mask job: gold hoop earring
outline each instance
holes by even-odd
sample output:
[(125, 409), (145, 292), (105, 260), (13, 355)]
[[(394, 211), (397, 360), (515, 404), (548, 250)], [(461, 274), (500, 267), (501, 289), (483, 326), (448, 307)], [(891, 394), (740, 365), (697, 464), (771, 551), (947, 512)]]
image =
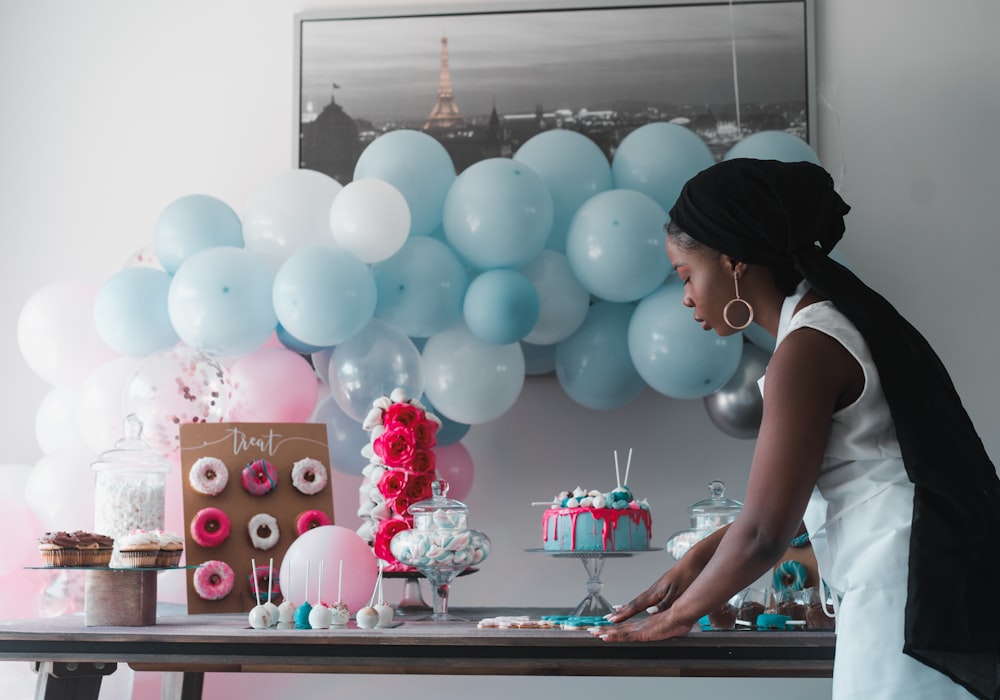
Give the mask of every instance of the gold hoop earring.
[[(749, 326), (753, 321), (754, 317), (754, 311), (752, 305), (740, 296), (738, 278), (738, 272), (734, 269), (734, 280), (736, 293), (736, 297), (727, 303), (723, 310), (723, 317), (726, 324), (731, 328), (738, 331), (743, 330)], [(733, 305), (738, 303), (744, 305), (748, 314), (748, 319), (741, 325), (737, 325), (730, 321), (729, 317), (729, 313)]]

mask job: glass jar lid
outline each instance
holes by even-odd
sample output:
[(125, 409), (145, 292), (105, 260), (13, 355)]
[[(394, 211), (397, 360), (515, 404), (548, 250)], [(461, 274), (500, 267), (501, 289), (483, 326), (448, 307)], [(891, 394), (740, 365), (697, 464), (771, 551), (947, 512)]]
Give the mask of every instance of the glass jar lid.
[(100, 454), (91, 467), (98, 472), (107, 471), (116, 471), (169, 472), (172, 466), (163, 456), (141, 438), (143, 426), (140, 416), (133, 413), (124, 418), (124, 437), (116, 442), (113, 448)]
[(467, 526), (468, 506), (460, 501), (446, 497), (449, 486), (446, 480), (439, 479), (431, 483), (432, 497), (409, 505), (409, 512), (414, 518), (414, 528), (419, 529), (430, 529), (434, 528), (451, 529), (465, 529)]
[(695, 503), (689, 507), (689, 511), (692, 527), (697, 529), (704, 528), (716, 528), (733, 521), (742, 509), (742, 502), (725, 497), (725, 484), (719, 480), (714, 480), (709, 483), (710, 498)]

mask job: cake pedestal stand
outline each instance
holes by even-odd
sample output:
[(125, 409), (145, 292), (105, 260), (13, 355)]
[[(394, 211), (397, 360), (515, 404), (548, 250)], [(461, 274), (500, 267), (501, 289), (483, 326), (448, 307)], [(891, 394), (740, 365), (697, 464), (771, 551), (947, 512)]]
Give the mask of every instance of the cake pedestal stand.
[[(403, 589), (400, 600), (395, 607), (395, 615), (411, 619), (430, 619), (435, 609), (423, 599), (419, 580), (427, 578), (423, 573), (416, 571), (399, 571), (397, 572), (383, 572), (384, 579), (403, 579)], [(469, 575), (479, 570), (475, 567), (470, 567), (458, 573), (458, 577)]]
[(559, 551), (540, 549), (529, 549), (525, 551), (547, 554), (557, 558), (566, 558), (579, 559), (582, 563), (587, 575), (586, 588), (587, 594), (579, 604), (569, 614), (575, 617), (602, 617), (615, 610), (602, 595), (604, 585), (600, 578), (606, 559), (615, 558), (626, 558), (636, 554), (650, 552), (661, 551), (662, 548), (651, 548), (646, 550), (590, 551)]

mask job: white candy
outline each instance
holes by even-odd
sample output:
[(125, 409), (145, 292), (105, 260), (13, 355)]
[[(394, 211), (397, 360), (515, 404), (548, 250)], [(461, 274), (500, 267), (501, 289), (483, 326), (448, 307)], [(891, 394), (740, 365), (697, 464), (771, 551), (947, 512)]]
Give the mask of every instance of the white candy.
[(588, 493), (581, 486), (577, 486), (573, 491), (572, 495), (578, 499), (582, 497)]
[(579, 504), (580, 507), (588, 508), (593, 506), (594, 498), (590, 496), (587, 496), (580, 499)]
[(365, 629), (373, 628), (379, 623), (380, 619), (379, 613), (373, 607), (365, 606), (358, 611), (355, 617), (358, 627)]
[(399, 403), (406, 402), (408, 397), (404, 388), (398, 387), (393, 389), (388, 398), (394, 403)]
[(389, 605), (382, 603), (373, 606), (378, 615), (378, 622), (376, 626), (384, 628), (391, 626), (394, 614), (394, 609)]
[(595, 508), (604, 508), (607, 502), (605, 496), (602, 494), (598, 494), (600, 495), (594, 497), (592, 501), (592, 506)]
[(317, 605), (310, 611), (308, 619), (311, 629), (325, 629), (331, 626), (332, 612), (329, 607), (322, 605)]
[(257, 605), (252, 608), (248, 615), (248, 620), (251, 627), (255, 629), (266, 629), (271, 626), (271, 612), (265, 605)]
[(379, 397), (373, 401), (373, 407), (382, 410), (388, 409), (393, 403), (390, 398), (383, 395)]
[(382, 410), (374, 407), (368, 412), (363, 422), (362, 426), (365, 431), (369, 431), (376, 426), (382, 424)]
[(114, 539), (118, 539), (134, 529), (153, 530), (162, 528), (164, 520), (165, 487), (163, 483), (155, 483), (149, 479), (142, 478), (137, 480), (124, 480), (98, 479), (94, 500), (95, 530)]

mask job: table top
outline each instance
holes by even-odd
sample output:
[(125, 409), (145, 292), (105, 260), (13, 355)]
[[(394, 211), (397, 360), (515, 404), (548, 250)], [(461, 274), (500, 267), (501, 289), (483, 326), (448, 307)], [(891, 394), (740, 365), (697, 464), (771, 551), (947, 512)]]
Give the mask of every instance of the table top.
[(604, 642), (583, 630), (477, 628), (479, 619), (504, 615), (527, 615), (535, 619), (552, 611), (530, 608), (464, 608), (450, 611), (469, 622), (408, 621), (388, 629), (358, 629), (352, 621), (347, 628), (322, 630), (253, 630), (244, 615), (239, 613), (161, 616), (155, 625), (139, 627), (85, 627), (82, 615), (0, 622), (0, 660), (126, 663), (138, 670), (366, 673), (423, 673), (457, 675), (579, 675), (829, 677), (832, 673), (835, 635), (826, 631), (695, 631), (685, 637), (657, 642), (615, 644)]

